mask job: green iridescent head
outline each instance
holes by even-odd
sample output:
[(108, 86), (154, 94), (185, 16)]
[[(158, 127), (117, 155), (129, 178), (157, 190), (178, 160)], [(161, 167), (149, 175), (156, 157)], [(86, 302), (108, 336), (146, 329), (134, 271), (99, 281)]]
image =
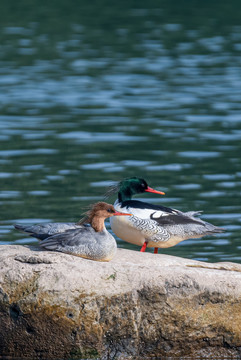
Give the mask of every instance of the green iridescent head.
[(155, 193), (159, 194), (164, 195), (164, 193), (153, 189), (149, 187), (147, 183), (144, 179), (136, 177), (133, 177), (122, 180), (119, 184), (118, 187), (119, 189), (118, 194), (118, 198), (119, 202), (121, 202), (129, 200), (136, 194), (147, 192)]

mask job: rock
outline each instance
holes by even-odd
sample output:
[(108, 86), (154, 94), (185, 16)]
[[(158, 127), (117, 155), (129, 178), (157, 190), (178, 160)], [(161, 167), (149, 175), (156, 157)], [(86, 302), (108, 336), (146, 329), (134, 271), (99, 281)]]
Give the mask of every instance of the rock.
[(238, 359), (241, 355), (241, 265), (232, 263), (220, 263), (212, 264), (159, 254), (143, 253), (118, 248), (116, 257), (109, 263), (96, 262), (66, 254), (42, 250), (25, 246), (0, 246), (0, 356), (9, 356), (17, 358), (77, 359), (88, 358), (111, 359), (142, 359), (147, 357), (178, 356), (187, 357), (194, 356), (231, 356)]

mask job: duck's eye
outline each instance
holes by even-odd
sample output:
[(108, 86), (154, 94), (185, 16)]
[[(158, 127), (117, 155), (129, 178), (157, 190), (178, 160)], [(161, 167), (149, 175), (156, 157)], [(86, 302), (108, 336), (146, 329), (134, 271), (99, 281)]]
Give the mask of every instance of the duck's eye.
[(106, 210), (108, 211), (106, 212), (112, 213), (114, 211), (110, 208)]
[(140, 185), (144, 188), (145, 188), (145, 184), (143, 183)]

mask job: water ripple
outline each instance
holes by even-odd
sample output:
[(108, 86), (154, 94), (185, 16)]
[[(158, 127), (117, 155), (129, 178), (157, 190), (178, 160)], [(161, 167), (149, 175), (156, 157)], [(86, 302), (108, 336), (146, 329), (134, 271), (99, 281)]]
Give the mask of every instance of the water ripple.
[(184, 152), (179, 152), (178, 155), (182, 157), (199, 158), (206, 158), (217, 157), (221, 155), (219, 152), (209, 151), (182, 151)]
[[(170, 2), (163, 3), (160, 11), (152, 1), (140, 9), (133, 9), (133, 4), (127, 4), (124, 24), (115, 21), (120, 15), (120, 8), (113, 5), (107, 15), (101, 14), (97, 23), (91, 21), (87, 7), (81, 5), (81, 11), (71, 10), (62, 27), (63, 4), (59, 3), (60, 17), (53, 23), (51, 16), (51, 1), (44, 9), (46, 28), (44, 34), (38, 18), (29, 21), (28, 13), (24, 13), (18, 19), (19, 26), (12, 26), (9, 20), (14, 14), (7, 14), (10, 9), (2, 4), (5, 21), (1, 39), (0, 70), (1, 111), (0, 120), (0, 189), (1, 224), (7, 228), (0, 227), (1, 243), (15, 242), (23, 244), (35, 242), (32, 238), (26, 239), (12, 230), (11, 220), (27, 217), (21, 221), (33, 223), (57, 220), (68, 221), (70, 213), (79, 215), (80, 207), (100, 199), (99, 194), (115, 180), (133, 176), (141, 176), (153, 184), (158, 183), (161, 176), (162, 183), (168, 184), (168, 196), (151, 198), (144, 193), (141, 198), (157, 204), (182, 204), (183, 211), (204, 209), (210, 219), (227, 230), (225, 235), (218, 235), (214, 241), (208, 237), (202, 240), (189, 240), (172, 248), (162, 250), (167, 254), (215, 261), (224, 259), (240, 261), (239, 237), (241, 205), (239, 200), (241, 192), (240, 151), (241, 127), (241, 89), (240, 85), (241, 69), (240, 45), (241, 41), (241, 29), (236, 16), (240, 6), (236, 3), (227, 14), (221, 2), (216, 17), (219, 24), (218, 35), (213, 34), (210, 3), (205, 5), (206, 12), (200, 12), (194, 7), (192, 18), (179, 14), (173, 16)], [(163, 14), (169, 14), (169, 21), (160, 23), (160, 15), (164, 20)], [(107, 28), (97, 26), (106, 21), (111, 25)], [(87, 196), (73, 196), (77, 194), (86, 195), (86, 186), (90, 188)], [(128, 248), (128, 244), (118, 241), (118, 245)], [(226, 17), (225, 25), (220, 17), (224, 12)], [(76, 23), (76, 12), (81, 25)]]
[(192, 167), (192, 165), (188, 164), (183, 164), (173, 163), (175, 164), (159, 165), (154, 165), (146, 166), (146, 170), (153, 171), (165, 170), (172, 171), (180, 171), (184, 169), (187, 169)]
[(58, 135), (59, 138), (63, 139), (74, 140), (79, 143), (103, 142), (119, 142), (119, 141), (123, 142), (127, 141), (128, 142), (142, 141), (146, 140), (146, 137), (142, 136), (133, 136), (127, 135), (123, 133), (97, 133), (93, 132), (73, 131), (75, 132), (63, 133)]

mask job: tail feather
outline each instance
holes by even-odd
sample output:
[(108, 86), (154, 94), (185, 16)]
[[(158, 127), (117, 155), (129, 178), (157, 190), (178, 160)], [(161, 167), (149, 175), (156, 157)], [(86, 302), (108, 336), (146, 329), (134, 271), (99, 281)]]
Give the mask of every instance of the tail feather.
[(214, 235), (212, 234), (218, 233), (222, 233), (226, 231), (225, 229), (218, 227), (214, 227), (214, 228), (207, 231), (207, 234)]
[(14, 224), (14, 228), (22, 232), (26, 232), (26, 228), (29, 226), (26, 226), (18, 224)]
[(14, 228), (19, 231), (24, 233), (32, 237), (34, 237), (40, 240), (42, 240), (50, 236), (48, 235), (50, 234), (43, 233), (39, 233), (32, 231), (33, 227), (28, 225), (26, 225), (14, 224)]

